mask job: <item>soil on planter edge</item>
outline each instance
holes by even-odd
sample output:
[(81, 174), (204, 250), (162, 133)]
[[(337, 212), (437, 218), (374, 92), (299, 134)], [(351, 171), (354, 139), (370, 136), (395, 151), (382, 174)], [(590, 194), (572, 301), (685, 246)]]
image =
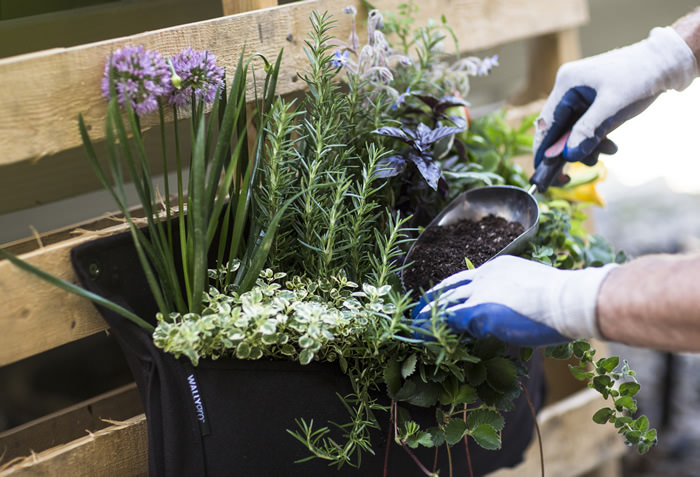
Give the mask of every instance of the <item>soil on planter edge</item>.
[(490, 214), (477, 221), (466, 219), (450, 224), (425, 230), (422, 234), (421, 242), (414, 245), (409, 258), (410, 265), (403, 271), (404, 288), (418, 294), (428, 289), (450, 275), (468, 268), (465, 258), (469, 259), (475, 268), (489, 259), (524, 232), (524, 227), (519, 223)]

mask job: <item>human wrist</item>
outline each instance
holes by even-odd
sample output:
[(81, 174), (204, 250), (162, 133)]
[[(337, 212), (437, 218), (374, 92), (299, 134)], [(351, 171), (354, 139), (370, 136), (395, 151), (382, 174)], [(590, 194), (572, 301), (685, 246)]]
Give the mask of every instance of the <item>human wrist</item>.
[(700, 65), (700, 8), (697, 8), (692, 12), (679, 19), (671, 25), (672, 27), (685, 42), (694, 54), (696, 60), (696, 64)]

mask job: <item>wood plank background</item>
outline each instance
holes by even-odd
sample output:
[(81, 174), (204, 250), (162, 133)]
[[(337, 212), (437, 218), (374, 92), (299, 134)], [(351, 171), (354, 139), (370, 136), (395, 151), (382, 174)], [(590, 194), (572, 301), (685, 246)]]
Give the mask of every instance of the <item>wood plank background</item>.
[[(312, 10), (331, 12), (339, 22), (333, 34), (342, 39), (347, 38), (350, 23), (341, 11), (350, 4), (358, 8), (360, 18), (365, 16), (360, 0), (307, 0), (277, 7), (187, 24), (74, 47), (54, 49), (0, 60), (0, 172), (24, 171), (9, 176), (23, 188), (32, 187), (31, 166), (37, 159), (52, 157), (54, 171), (67, 170), (61, 153), (81, 145), (76, 126), (77, 114), (83, 112), (95, 138), (101, 137), (106, 104), (99, 87), (105, 59), (111, 51), (125, 45), (141, 44), (170, 55), (187, 46), (212, 50), (224, 67), (233, 68), (245, 43), (247, 52), (260, 52), (272, 59), (283, 46), (285, 50), (279, 87), (282, 94), (298, 91), (305, 85), (296, 78), (300, 65), (306, 64), (303, 48)], [(532, 80), (550, 76), (562, 58), (578, 55), (570, 47), (578, 43), (573, 31), (588, 20), (587, 0), (427, 0), (416, 2), (423, 13), (437, 19), (444, 13), (457, 34), (462, 51), (475, 51), (511, 41), (536, 38), (535, 53), (551, 60), (542, 70), (532, 72)], [(105, 324), (90, 302), (58, 290), (0, 260), (0, 323), (4, 338), (0, 338), (0, 367), (107, 329)], [(58, 469), (64, 475), (145, 475), (147, 466), (147, 441), (145, 416), (139, 415), (23, 460), (10, 468), (0, 466), (0, 476), (35, 475), (56, 475)], [(590, 416), (602, 403), (590, 391), (582, 391), (550, 408), (541, 416), (548, 475), (566, 476), (592, 468), (620, 454), (624, 448), (611, 429), (591, 423)], [(76, 281), (68, 256), (71, 247), (102, 235), (122, 232), (125, 225), (102, 220), (99, 231), (69, 236), (63, 231), (56, 242), (37, 248), (28, 241), (12, 246), (30, 262), (69, 281)], [(0, 438), (30, 441), (52, 425), (84, 415), (85, 405), (80, 405), (12, 432), (1, 434)], [(240, 13), (242, 4), (273, 7), (276, 0), (221, 1), (225, 14)], [(512, 473), (498, 473), (492, 476), (539, 475), (539, 458), (531, 457)], [(134, 398), (133, 387), (98, 400), (106, 410), (126, 394)], [(381, 10), (393, 10), (404, 0), (375, 0)], [(589, 433), (583, 450), (579, 441), (569, 438), (572, 432)], [(587, 455), (572, 468), (572, 455)], [(144, 118), (145, 128), (152, 127), (155, 121)], [(70, 181), (70, 173), (63, 180)]]
[[(54, 475), (59, 468), (62, 474), (76, 477), (146, 475), (147, 469), (147, 432), (145, 416), (141, 414), (114, 426), (101, 430), (62, 446), (42, 452), (18, 462), (15, 466), (5, 471), (0, 470), (0, 477), (19, 476)], [(585, 389), (543, 410), (537, 418), (542, 432), (546, 476), (554, 477), (569, 477), (583, 474), (621, 455), (625, 450), (625, 446), (610, 426), (595, 424), (589, 417), (605, 403), (598, 393), (589, 389)], [(504, 469), (491, 473), (487, 477), (519, 477), (540, 475), (539, 443), (535, 437), (526, 453), (526, 460), (513, 469)], [(582, 440), (575, 436), (586, 436)]]
[[(330, 12), (339, 20), (335, 35), (339, 38), (347, 38), (350, 21), (344, 21), (342, 10), (349, 4), (355, 4), (362, 13), (360, 0), (310, 0), (273, 8), (209, 20), (71, 48), (49, 50), (0, 60), (0, 152), (0, 165), (41, 158), (80, 144), (76, 123), (78, 113), (83, 113), (95, 137), (102, 137), (105, 102), (101, 95), (100, 85), (105, 59), (111, 51), (125, 45), (141, 44), (167, 55), (174, 54), (186, 46), (212, 50), (224, 67), (233, 67), (244, 45), (248, 52), (259, 52), (273, 58), (283, 45), (285, 52), (280, 81), (280, 93), (291, 92), (304, 87), (297, 79), (298, 66), (305, 64), (303, 42), (309, 29), (309, 16), (313, 10)], [(427, 0), (420, 2), (420, 9), (435, 18), (445, 14), (459, 39), (461, 49), (467, 51), (490, 47), (498, 43), (516, 40), (580, 25), (587, 17), (585, 0), (569, 0), (554, 2), (547, 0)], [(382, 0), (375, 3), (382, 10), (394, 10), (401, 0)]]

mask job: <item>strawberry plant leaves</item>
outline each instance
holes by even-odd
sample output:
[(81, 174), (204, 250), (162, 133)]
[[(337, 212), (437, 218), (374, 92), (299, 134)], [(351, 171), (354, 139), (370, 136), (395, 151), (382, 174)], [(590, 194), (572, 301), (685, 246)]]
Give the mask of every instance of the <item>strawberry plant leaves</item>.
[(497, 431), (491, 426), (487, 424), (482, 424), (470, 431), (470, 434), (477, 444), (483, 448), (489, 450), (497, 450), (501, 448), (501, 440)]
[(478, 386), (485, 382), (487, 373), (485, 363), (476, 363), (465, 367), (468, 382), (474, 386)]
[(471, 429), (475, 429), (484, 424), (487, 424), (496, 430), (502, 430), (505, 425), (505, 421), (502, 415), (496, 411), (487, 409), (478, 409), (469, 413), (467, 420), (468, 427)]
[(399, 362), (393, 357), (384, 368), (383, 373), (384, 382), (387, 386), (387, 394), (393, 399), (395, 399), (395, 395), (401, 388), (402, 383), (401, 376), (401, 367)]
[(423, 407), (429, 407), (433, 406), (438, 402), (439, 392), (439, 385), (432, 383), (427, 383), (414, 377), (408, 379), (396, 395), (396, 400), (405, 401), (416, 406)]
[(409, 356), (401, 365), (401, 375), (404, 379), (410, 376), (415, 372), (416, 367), (417, 357), (415, 353)]
[(458, 418), (454, 418), (449, 421), (444, 427), (444, 434), (446, 442), (450, 445), (453, 445), (457, 443), (463, 438), (467, 431), (467, 425), (462, 419)]
[(516, 373), (514, 364), (509, 359), (502, 357), (495, 357), (485, 362), (487, 373), (486, 381), (494, 390), (505, 393), (511, 392), (518, 388), (518, 383), (516, 379)]
[(461, 385), (455, 399), (455, 404), (470, 404), (476, 401), (478, 397), (476, 389), (468, 385)]

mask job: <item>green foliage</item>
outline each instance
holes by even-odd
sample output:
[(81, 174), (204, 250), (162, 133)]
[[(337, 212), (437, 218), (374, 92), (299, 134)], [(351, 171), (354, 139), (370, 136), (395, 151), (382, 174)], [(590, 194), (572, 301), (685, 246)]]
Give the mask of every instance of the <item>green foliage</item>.
[(589, 234), (585, 228), (586, 215), (577, 205), (564, 200), (553, 200), (540, 203), (540, 217), (538, 234), (530, 244), (530, 249), (523, 254), (524, 257), (539, 261), (558, 268), (569, 269), (593, 266), (600, 266), (607, 263), (623, 263), (626, 259), (624, 253), (614, 251), (610, 244), (600, 237), (595, 235)]
[[(245, 293), (221, 293), (213, 286), (203, 297), (205, 307), (200, 315), (195, 313), (158, 315), (158, 326), (153, 334), (155, 345), (176, 356), (185, 355), (196, 366), (201, 358), (235, 357), (239, 359), (255, 359), (280, 356), (306, 364), (314, 360), (331, 362), (348, 359), (348, 349), (356, 344), (356, 335), (364, 334), (371, 321), (390, 324), (397, 307), (387, 298), (391, 288), (388, 284), (378, 288), (366, 284), (361, 287), (341, 275), (329, 279), (310, 279), (297, 276), (286, 278), (287, 274), (266, 269), (262, 271), (253, 288)], [(212, 269), (212, 276), (219, 274)]]
[[(308, 85), (308, 92), (293, 114), (291, 105), (280, 99), (272, 106), (269, 124), (270, 133), (266, 147), (270, 160), (261, 165), (261, 186), (255, 193), (256, 217), (261, 224), (269, 223), (279, 204), (291, 200), (293, 205), (282, 214), (280, 232), (274, 240), (269, 266), (297, 274), (329, 279), (342, 273), (355, 281), (370, 281), (378, 287), (393, 279), (398, 267), (396, 259), (406, 238), (405, 221), (388, 210), (380, 193), (385, 184), (376, 173), (385, 151), (362, 139), (371, 129), (364, 130), (356, 121), (368, 98), (355, 89), (349, 95), (337, 80), (339, 68), (334, 65), (330, 31), (335, 24), (329, 15), (314, 12), (311, 17), (312, 30), (304, 44), (309, 66), (300, 76)], [(375, 127), (370, 122), (366, 128)]]
[(606, 399), (611, 401), (612, 406), (601, 408), (592, 417), (593, 421), (599, 424), (611, 423), (625, 439), (626, 444), (637, 449), (639, 453), (647, 453), (657, 442), (657, 430), (649, 428), (649, 422), (647, 416), (634, 417), (638, 410), (635, 395), (640, 391), (640, 386), (635, 379), (635, 373), (626, 361), (620, 364), (620, 358), (615, 356), (606, 358), (594, 359), (596, 352), (587, 341), (579, 340), (547, 350), (550, 356), (562, 359), (568, 359), (573, 357), (579, 360), (578, 365), (569, 365), (573, 376), (581, 381), (588, 381), (588, 386), (597, 391)]

